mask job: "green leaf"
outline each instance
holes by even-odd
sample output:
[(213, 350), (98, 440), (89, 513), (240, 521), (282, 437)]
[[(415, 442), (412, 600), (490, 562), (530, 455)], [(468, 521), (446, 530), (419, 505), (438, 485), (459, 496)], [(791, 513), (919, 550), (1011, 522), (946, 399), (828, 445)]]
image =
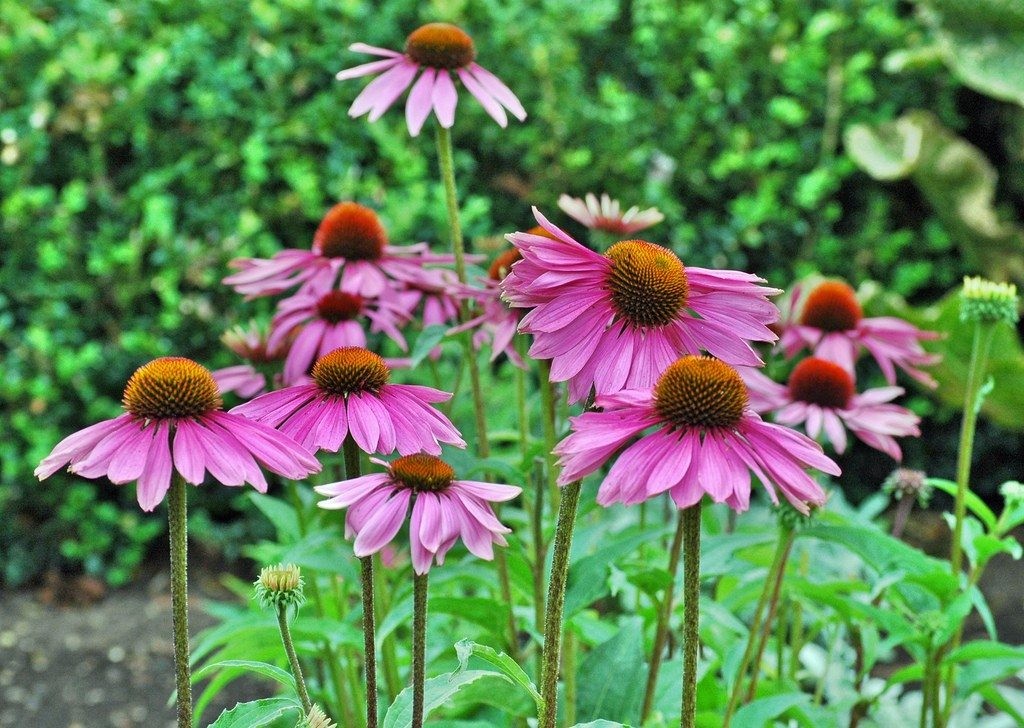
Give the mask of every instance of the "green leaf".
[(461, 670), (466, 670), (468, 661), (471, 656), (477, 657), (496, 667), (514, 683), (518, 685), (528, 692), (540, 709), (543, 700), (536, 687), (522, 668), (506, 654), (488, 646), (479, 644), (470, 640), (460, 640), (455, 646)]
[(642, 620), (638, 617), (632, 617), (625, 620), (617, 635), (588, 653), (580, 665), (578, 684), (577, 713), (582, 720), (593, 720), (603, 717), (630, 723), (637, 721), (645, 687), (647, 670), (645, 661)]
[(207, 664), (191, 675), (192, 683), (202, 679), (215, 671), (233, 668), (262, 675), (296, 691), (296, 684), (294, 676), (289, 672), (275, 665), (263, 662), (246, 660), (226, 660)]
[(810, 696), (803, 693), (788, 693), (786, 694), (774, 695), (757, 699), (738, 710), (735, 715), (734, 724), (746, 728), (762, 728), (788, 710), (794, 707), (810, 703)]
[[(460, 670), (425, 680), (424, 688), (424, 721), (431, 712), (441, 706), (454, 696), (464, 687), (480, 679), (496, 676), (505, 681), (510, 681), (502, 674), (494, 671), (472, 670)], [(383, 723), (383, 728), (409, 728), (412, 724), (412, 704), (413, 696), (411, 688), (406, 688), (396, 698), (386, 713)]]
[(209, 728), (294, 728), (295, 724), (303, 715), (301, 705), (295, 700), (288, 698), (267, 698), (238, 704), (233, 708), (225, 711), (211, 724)]
[(574, 728), (625, 728), (625, 724), (601, 719), (584, 723), (579, 723), (572, 727)]
[(430, 609), (432, 613), (444, 613), (471, 622), (487, 629), (499, 637), (504, 636), (508, 623), (509, 605), (495, 600), (481, 597), (465, 597), (435, 597), (430, 600)]
[[(991, 532), (996, 526), (997, 518), (993, 511), (975, 494), (968, 488), (965, 495), (965, 504), (968, 510), (985, 524), (987, 530)], [(954, 481), (938, 478), (927, 478), (925, 483), (956, 498), (958, 487)]]
[(275, 528), (279, 539), (287, 543), (298, 541), (301, 535), (298, 517), (293, 507), (278, 498), (257, 493), (250, 493), (249, 498), (253, 503), (267, 518)]
[(420, 332), (410, 354), (411, 368), (417, 367), (442, 340), (450, 327), (443, 325), (433, 325), (425, 328)]

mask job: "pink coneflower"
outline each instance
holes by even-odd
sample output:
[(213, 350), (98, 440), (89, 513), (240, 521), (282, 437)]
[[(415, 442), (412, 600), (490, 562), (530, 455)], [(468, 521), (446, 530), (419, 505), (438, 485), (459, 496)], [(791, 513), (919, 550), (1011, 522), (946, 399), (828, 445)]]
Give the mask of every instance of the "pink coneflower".
[(590, 251), (533, 210), (542, 227), (557, 239), (519, 232), (508, 237), (523, 255), (502, 283), (503, 294), (513, 307), (533, 308), (522, 320), (519, 331), (535, 334), (530, 356), (551, 360), (551, 381), (569, 380), (570, 399), (579, 402), (594, 386), (598, 395), (651, 387), (665, 368), (681, 354), (705, 351), (730, 364), (756, 366), (762, 362), (748, 342), (776, 340), (767, 325), (775, 321), (779, 312), (767, 298), (781, 291), (759, 285), (763, 280), (747, 273), (686, 267), (672, 251), (647, 241), (629, 240), (613, 244), (604, 254)]
[[(270, 349), (267, 342), (268, 334), (256, 321), (250, 321), (248, 327), (235, 326), (224, 333), (221, 338), (222, 343), (233, 352), (245, 360), (258, 364), (267, 364), (281, 360), (286, 356), (290, 340), (283, 341), (276, 348)], [(211, 372), (221, 394), (232, 392), (243, 398), (248, 398), (266, 390), (266, 380), (265, 375), (249, 364), (243, 364), (219, 369)]]
[(512, 500), (522, 491), (519, 487), (475, 481), (456, 480), (454, 470), (444, 461), (432, 455), (419, 453), (400, 457), (389, 464), (376, 459), (371, 460), (388, 468), (387, 473), (369, 475), (314, 488), (318, 493), (331, 497), (317, 504), (323, 509), (348, 508), (346, 519), (347, 537), (356, 536), (353, 549), (356, 556), (366, 557), (382, 549), (394, 538), (406, 520), (409, 504), (413, 502), (409, 534), (414, 571), (418, 574), (427, 574), (433, 562), (442, 565), (446, 554), (460, 537), (471, 553), (485, 560), (493, 559), (493, 545), (506, 546), (503, 534), (511, 532), (496, 519), (488, 503)]
[(617, 502), (635, 504), (667, 491), (680, 509), (696, 504), (706, 492), (715, 502), (724, 502), (738, 512), (748, 509), (750, 497), (752, 471), (765, 486), (773, 502), (777, 502), (776, 486), (794, 507), (807, 514), (809, 505), (821, 505), (825, 499), (823, 491), (804, 469), (808, 466), (836, 476), (841, 471), (813, 440), (788, 428), (765, 422), (748, 407), (747, 389), (736, 370), (718, 359), (689, 355), (678, 360), (666, 369), (653, 389), (625, 391), (596, 397), (595, 405), (602, 410), (571, 418), (573, 432), (556, 447), (563, 469), (558, 481), (564, 485), (595, 471), (633, 437), (650, 427), (658, 428), (622, 450), (598, 491), (597, 502), (604, 506)]
[[(441, 268), (423, 269), (417, 280), (404, 282), (403, 286), (398, 292), (397, 297), (410, 317), (419, 320), (424, 328), (439, 325), (446, 325), (458, 319), (459, 301), (454, 292), (458, 287), (458, 280), (454, 271)], [(419, 306), (423, 307), (418, 315), (414, 313)]]
[(88, 478), (104, 476), (117, 485), (137, 480), (137, 500), (144, 511), (151, 511), (162, 501), (170, 485), (172, 467), (191, 485), (202, 484), (205, 470), (225, 486), (240, 486), (247, 482), (263, 493), (268, 487), (259, 465), (293, 480), (320, 471), (320, 463), (293, 440), (270, 427), (221, 410), (221, 401), (217, 386), (208, 370), (187, 358), (174, 357), (159, 358), (139, 368), (128, 381), (122, 398), (126, 413), (93, 425), (62, 440), (34, 471), (41, 480), (70, 463), (69, 471)]
[[(842, 281), (825, 281), (814, 288), (803, 302), (797, 323), (790, 323), (785, 327), (780, 342), (787, 356), (792, 356), (807, 346), (815, 356), (837, 363), (852, 375), (861, 348), (866, 349), (875, 359), (889, 384), (895, 384), (897, 367), (926, 386), (935, 387), (937, 383), (928, 373), (918, 368), (936, 363), (942, 357), (925, 352), (919, 342), (940, 338), (938, 333), (919, 329), (905, 321), (894, 317), (864, 318), (861, 306), (852, 287)], [(799, 287), (794, 290), (791, 303), (791, 311), (796, 312), (801, 293)]]
[(424, 263), (444, 263), (453, 261), (451, 256), (432, 254), (425, 243), (403, 246), (389, 246), (386, 232), (376, 213), (371, 209), (353, 202), (342, 202), (329, 209), (316, 231), (311, 250), (288, 249), (280, 252), (270, 259), (246, 258), (233, 260), (230, 265), (239, 271), (223, 279), (224, 283), (250, 298), (278, 294), (302, 284), (319, 289), (337, 287), (340, 275), (340, 286), (366, 297), (380, 296), (392, 281), (416, 281), (421, 276)]
[[(476, 49), (470, 36), (456, 26), (446, 23), (430, 23), (415, 30), (406, 38), (405, 53), (358, 43), (349, 46), (350, 51), (365, 53), (386, 58), (341, 71), (335, 76), (339, 81), (380, 73), (356, 98), (348, 112), (350, 116), (357, 117), (369, 112), (368, 120), (374, 122), (412, 85), (406, 104), (406, 118), (411, 136), (418, 136), (432, 108), (442, 128), (449, 128), (453, 125), (458, 97), (452, 74), (456, 74), (465, 87), (480, 103), (488, 114), (503, 128), (507, 125), (506, 109), (521, 122), (526, 118), (526, 113), (516, 96), (494, 75), (475, 63)], [(423, 73), (414, 85), (413, 80), (422, 68)]]
[(619, 201), (603, 193), (600, 200), (592, 193), (587, 193), (584, 199), (571, 197), (565, 194), (561, 195), (557, 205), (568, 215), (589, 229), (600, 230), (620, 235), (628, 235), (658, 224), (664, 219), (664, 215), (654, 207), (641, 211), (638, 206), (633, 206), (623, 213)]
[(314, 289), (306, 289), (280, 302), (272, 322), (268, 344), (275, 345), (293, 335), (294, 339), (284, 363), (283, 380), (286, 385), (294, 384), (307, 374), (315, 359), (341, 346), (365, 347), (367, 342), (364, 324), (369, 323), (372, 332), (383, 332), (405, 352), (407, 344), (398, 327), (407, 320), (407, 312), (393, 295), (370, 300), (358, 294), (340, 290), (318, 291)]
[(483, 287), (462, 286), (458, 289), (463, 297), (474, 300), (481, 309), (481, 314), (452, 329), (451, 334), (474, 329), (473, 342), (475, 348), (480, 349), (490, 341), (492, 351), (490, 361), (494, 361), (503, 353), (515, 366), (525, 369), (526, 366), (514, 345), (514, 339), (521, 316), (521, 312), (510, 308), (501, 298), (500, 282), (504, 279), (515, 262), (522, 258), (518, 249), (513, 248), (496, 257), (489, 268), (487, 278), (481, 279)]
[(312, 383), (298, 385), (262, 395), (230, 411), (277, 428), (311, 451), (322, 449), (336, 453), (350, 434), (361, 450), (368, 453), (390, 454), (396, 450), (403, 455), (420, 452), (440, 453), (439, 441), (465, 448), (465, 443), (452, 423), (430, 405), (450, 399), (451, 394), (424, 386), (389, 383), (390, 370), (381, 357), (363, 348), (347, 347), (337, 349), (318, 359), (312, 370)]
[(758, 371), (750, 369), (741, 370), (741, 374), (750, 391), (752, 409), (760, 413), (772, 412), (774, 421), (787, 426), (804, 425), (808, 435), (816, 439), (823, 432), (838, 453), (842, 455), (847, 445), (846, 429), (870, 446), (882, 451), (899, 461), (902, 457), (901, 450), (894, 437), (919, 436), (919, 417), (909, 410), (889, 402), (904, 393), (903, 388), (894, 386), (871, 389), (857, 395), (853, 378), (844, 368), (833, 362), (811, 356), (800, 362), (794, 369), (786, 386), (776, 383)]

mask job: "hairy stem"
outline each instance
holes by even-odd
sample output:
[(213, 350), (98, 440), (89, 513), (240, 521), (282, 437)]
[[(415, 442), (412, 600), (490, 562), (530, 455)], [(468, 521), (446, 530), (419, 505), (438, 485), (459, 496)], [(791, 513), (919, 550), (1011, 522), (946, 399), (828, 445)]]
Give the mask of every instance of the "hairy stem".
[(299, 661), (290, 632), (287, 613), (288, 609), (287, 604), (281, 603), (277, 605), (277, 615), (280, 633), (285, 651), (288, 658), (295, 681), (297, 690), (304, 713), (308, 714), (312, 707)]
[(684, 612), (683, 635), (683, 664), (681, 728), (694, 728), (696, 716), (696, 677), (699, 646), (699, 608), (701, 500), (683, 511), (683, 606)]
[(413, 648), (412, 655), (413, 691), (413, 705), (412, 728), (422, 728), (424, 720), (425, 645), (426, 631), (427, 601), (427, 594), (428, 578), (427, 574), (416, 574), (414, 578)]
[(661, 603), (658, 614), (655, 637), (641, 713), (641, 724), (646, 720), (653, 706), (656, 687), (669, 630), (669, 624), (674, 602), (674, 594), (684, 532), (684, 511), (679, 511), (676, 528), (669, 554), (668, 572), (670, 580)]
[(168, 494), (168, 514), (171, 570), (172, 618), (175, 662), (175, 673), (178, 728), (191, 728), (193, 712), (189, 659), (187, 572), (187, 497), (185, 480), (175, 471)]
[(539, 724), (540, 728), (554, 728), (556, 724), (557, 708), (557, 686), (561, 654), (561, 642), (565, 592), (569, 567), (569, 557), (582, 481), (575, 481), (565, 487), (559, 506), (553, 550), (553, 558), (547, 598), (544, 627), (544, 645), (541, 695), (543, 700)]

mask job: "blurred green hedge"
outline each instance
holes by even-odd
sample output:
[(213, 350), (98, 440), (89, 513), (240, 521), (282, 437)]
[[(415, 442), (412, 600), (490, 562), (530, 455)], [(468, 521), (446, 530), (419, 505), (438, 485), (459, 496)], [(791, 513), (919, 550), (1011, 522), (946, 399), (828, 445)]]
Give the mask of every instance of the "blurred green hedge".
[[(455, 137), (468, 235), (489, 236), (530, 226), (529, 205), (554, 213), (557, 194), (607, 190), (629, 204), (657, 205), (668, 218), (652, 235), (675, 246), (689, 264), (749, 268), (782, 287), (809, 270), (878, 281), (900, 295), (931, 301), (963, 274), (946, 232), (910, 185), (884, 186), (865, 176), (841, 150), (841, 131), (848, 123), (882, 123), (910, 107), (927, 108), (954, 130), (967, 124), (957, 109), (957, 85), (939, 65), (886, 74), (881, 60), (925, 33), (905, 4), (890, 0), (705, 0), (678, 5), (658, 0), (365, 2), (357, 0), (135, 0), (131, 2), (0, 0), (0, 205), (3, 265), (0, 275), (0, 353), (3, 357), (0, 516), (3, 580), (18, 584), (47, 567), (82, 568), (117, 583), (127, 579), (160, 525), (135, 509), (132, 490), (58, 474), (40, 485), (31, 470), (63, 435), (118, 412), (121, 389), (131, 370), (155, 356), (178, 352), (215, 367), (234, 363), (217, 345), (223, 328), (250, 313), (220, 282), (230, 258), (306, 246), (324, 208), (338, 199), (357, 199), (380, 208), (395, 242), (434, 240), (445, 219), (430, 134), (410, 140), (398, 109), (372, 125), (345, 114), (364, 81), (335, 82), (333, 73), (368, 59), (346, 49), (355, 40), (399, 49), (407, 32), (430, 19), (455, 21), (474, 34), (482, 64), (507, 81), (531, 113), (527, 123), (502, 130), (467, 96), (460, 102)], [(228, 496), (211, 488), (200, 496), (207, 509), (224, 508)]]

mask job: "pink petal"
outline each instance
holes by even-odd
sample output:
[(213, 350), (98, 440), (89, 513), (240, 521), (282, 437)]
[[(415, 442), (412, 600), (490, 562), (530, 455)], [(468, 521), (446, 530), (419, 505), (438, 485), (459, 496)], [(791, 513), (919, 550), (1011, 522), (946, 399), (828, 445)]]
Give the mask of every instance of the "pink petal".
[(137, 500), (143, 511), (150, 512), (162, 501), (170, 485), (172, 466), (172, 461), (169, 444), (170, 434), (170, 424), (161, 421), (156, 427), (156, 431), (151, 442), (144, 470), (137, 483)]
[(441, 72), (438, 76), (433, 88), (432, 102), (438, 120), (442, 127), (447, 128), (453, 127), (458, 97), (455, 86), (448, 72)]
[(364, 76), (387, 70), (402, 61), (399, 57), (383, 60), (370, 62), (340, 71), (336, 74), (335, 79), (341, 81)]
[(507, 86), (493, 74), (477, 64), (473, 63), (468, 67), (489, 94), (508, 109), (519, 121), (524, 121), (527, 115), (519, 100)]
[(500, 104), (487, 90), (467, 68), (459, 68), (456, 73), (469, 91), (480, 103), (488, 114), (503, 128), (507, 126), (507, 117), (504, 110)]
[[(432, 107), (433, 90), (438, 71), (432, 68), (427, 68), (416, 83), (412, 87), (407, 100), (405, 109), (408, 128), (411, 136), (416, 137), (420, 132), (429, 114)], [(441, 75), (448, 75), (445, 71)]]

